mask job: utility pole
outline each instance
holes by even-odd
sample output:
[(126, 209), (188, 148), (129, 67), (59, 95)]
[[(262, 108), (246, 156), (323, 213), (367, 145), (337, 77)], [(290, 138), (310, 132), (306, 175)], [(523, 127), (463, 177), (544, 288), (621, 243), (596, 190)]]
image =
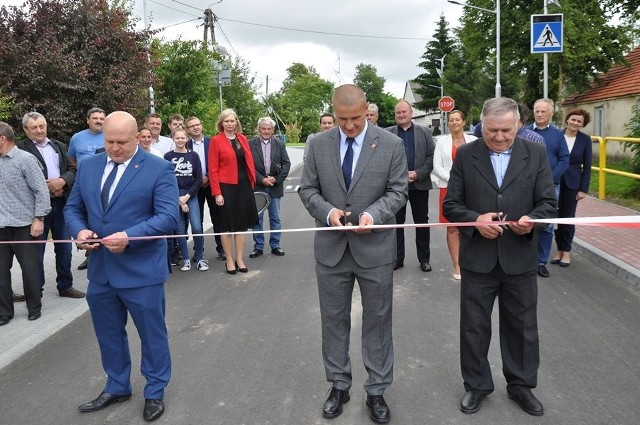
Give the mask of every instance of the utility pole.
[(204, 29), (204, 44), (206, 47), (208, 40), (208, 35), (210, 32), (212, 43), (215, 47), (216, 42), (214, 28), (214, 16), (212, 10), (208, 7), (204, 12), (204, 25), (203, 23)]
[[(148, 86), (148, 91), (150, 106), (149, 104), (150, 113), (155, 113), (155, 108), (154, 91), (152, 85)], [(144, 24), (145, 30), (149, 30), (148, 21), (148, 17), (147, 0), (144, 0), (143, 4), (144, 16)], [(149, 65), (151, 64), (150, 45), (150, 40), (147, 40), (146, 50), (148, 63)]]

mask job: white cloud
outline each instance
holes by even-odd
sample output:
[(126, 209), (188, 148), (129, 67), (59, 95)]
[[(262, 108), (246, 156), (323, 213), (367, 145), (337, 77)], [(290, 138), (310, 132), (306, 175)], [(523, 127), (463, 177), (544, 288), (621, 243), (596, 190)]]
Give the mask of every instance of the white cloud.
[[(374, 65), (387, 82), (385, 89), (397, 97), (402, 96), (406, 80), (415, 78), (421, 71), (417, 66), (426, 44), (434, 32), (439, 15), (444, 13), (451, 26), (456, 26), (463, 8), (449, 3), (445, 0), (398, 0), (387, 2), (368, 0), (326, 0), (317, 2), (305, 0), (227, 0), (211, 5), (211, 0), (146, 0), (152, 28), (168, 27), (161, 33), (164, 38), (202, 39), (204, 33), (201, 20), (175, 25), (191, 19), (202, 17), (204, 9), (210, 7), (220, 20), (215, 29), (216, 39), (234, 55), (238, 55), (249, 62), (263, 93), (266, 88), (265, 80), (269, 75), (269, 92), (277, 91), (286, 75), (286, 70), (294, 61), (314, 66), (321, 76), (337, 84), (351, 82), (357, 64), (362, 63)], [(271, 26), (329, 33), (321, 34), (312, 32), (292, 31), (235, 22), (240, 21)], [(136, 0), (134, 14), (141, 17), (139, 26), (143, 25), (143, 0)], [(348, 37), (331, 34), (357, 34), (389, 38)], [(22, 4), (19, 0), (5, 0), (4, 4)], [(418, 39), (399, 40), (390, 37)]]

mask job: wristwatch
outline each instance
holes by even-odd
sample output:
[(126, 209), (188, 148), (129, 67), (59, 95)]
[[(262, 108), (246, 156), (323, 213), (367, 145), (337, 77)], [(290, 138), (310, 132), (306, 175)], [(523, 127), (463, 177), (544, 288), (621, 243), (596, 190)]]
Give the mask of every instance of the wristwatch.
[(36, 216), (35, 218), (41, 221), (44, 221), (45, 220), (45, 216)]

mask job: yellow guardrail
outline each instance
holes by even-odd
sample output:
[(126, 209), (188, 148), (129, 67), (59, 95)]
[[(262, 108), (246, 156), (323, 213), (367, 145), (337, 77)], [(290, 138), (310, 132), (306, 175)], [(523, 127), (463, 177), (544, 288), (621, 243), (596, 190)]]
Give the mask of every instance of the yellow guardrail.
[(640, 143), (640, 138), (620, 137), (606, 137), (592, 136), (591, 138), (592, 142), (597, 142), (599, 145), (599, 167), (593, 166), (590, 168), (594, 171), (598, 171), (599, 175), (599, 184), (598, 195), (599, 199), (605, 199), (605, 191), (606, 175), (607, 173), (636, 179), (640, 180), (640, 174), (636, 174), (607, 168), (607, 155), (606, 146), (609, 141), (620, 142)]

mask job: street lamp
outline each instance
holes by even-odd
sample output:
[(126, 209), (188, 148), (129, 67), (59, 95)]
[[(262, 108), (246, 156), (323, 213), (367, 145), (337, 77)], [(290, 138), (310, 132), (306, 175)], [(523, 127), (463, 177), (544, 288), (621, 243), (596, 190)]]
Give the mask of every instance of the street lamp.
[[(443, 85), (444, 73), (444, 61), (446, 54), (441, 58), (436, 60), (440, 62), (440, 68), (436, 70), (440, 78), (440, 98), (444, 98), (444, 89)], [(448, 134), (448, 126), (446, 121), (446, 113), (441, 111), (440, 115), (441, 119), (442, 133), (440, 134)]]
[(446, 0), (450, 3), (479, 10), (482, 11), (496, 14), (496, 78), (495, 93), (495, 97), (501, 97), (500, 70), (500, 0), (496, 0), (496, 6), (495, 10), (492, 10), (465, 3), (463, 3), (453, 0)]

